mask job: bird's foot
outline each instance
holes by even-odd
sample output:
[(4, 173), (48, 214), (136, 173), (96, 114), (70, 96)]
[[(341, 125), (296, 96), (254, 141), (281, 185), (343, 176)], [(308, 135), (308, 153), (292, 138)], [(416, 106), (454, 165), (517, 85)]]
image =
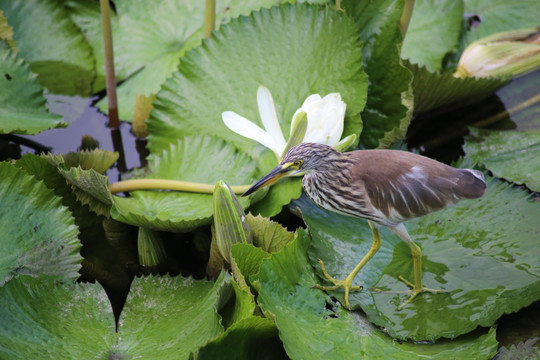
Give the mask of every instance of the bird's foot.
[(404, 294), (408, 294), (409, 298), (403, 302), (397, 307), (397, 311), (402, 310), (405, 306), (411, 302), (420, 294), (424, 292), (434, 293), (432, 294), (444, 293), (444, 290), (438, 290), (425, 287), (423, 285), (417, 286), (400, 275), (398, 273), (397, 278), (411, 288), (411, 290), (399, 291), (386, 291), (378, 289), (371, 289), (374, 291), (388, 293)]
[(340, 288), (343, 288), (345, 292), (344, 299), (345, 303), (345, 307), (350, 310), (350, 304), (348, 299), (350, 291), (358, 291), (362, 290), (363, 286), (353, 286), (352, 283), (355, 274), (351, 273), (343, 280), (338, 280), (329, 275), (325, 268), (324, 264), (322, 260), (318, 259), (322, 271), (325, 278), (329, 281), (335, 285), (331, 286), (324, 286), (317, 284), (312, 287), (326, 291), (331, 291), (336, 290)]

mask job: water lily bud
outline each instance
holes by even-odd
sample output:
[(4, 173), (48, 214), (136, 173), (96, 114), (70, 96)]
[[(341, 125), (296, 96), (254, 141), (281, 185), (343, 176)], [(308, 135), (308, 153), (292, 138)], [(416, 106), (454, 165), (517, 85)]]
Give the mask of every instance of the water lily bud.
[(229, 186), (222, 181), (220, 181), (216, 184), (213, 196), (214, 204), (214, 240), (222, 257), (229, 263), (231, 262), (231, 256), (230, 254), (232, 245), (236, 243), (252, 243), (252, 238), (250, 226), (246, 219), (243, 209), (236, 196), (232, 191)]
[(503, 77), (510, 76), (515, 77), (526, 73), (540, 67), (540, 28), (534, 28), (532, 29), (524, 29), (498, 33), (479, 40), (470, 44), (463, 53), (460, 59), (457, 70), (454, 76), (462, 78), (469, 77)]
[(165, 249), (163, 240), (158, 232), (148, 229), (140, 227), (138, 235), (138, 247), (139, 261), (140, 265), (150, 267), (154, 267), (164, 263), (167, 258), (167, 254)]

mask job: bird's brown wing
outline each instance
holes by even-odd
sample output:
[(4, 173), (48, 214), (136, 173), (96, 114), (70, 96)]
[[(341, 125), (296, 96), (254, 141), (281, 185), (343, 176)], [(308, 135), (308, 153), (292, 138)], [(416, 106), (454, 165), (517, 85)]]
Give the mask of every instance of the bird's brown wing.
[(441, 209), (463, 198), (473, 198), (481, 196), (485, 190), (485, 182), (473, 170), (457, 169), (428, 158), (408, 152), (392, 150), (363, 150), (347, 153), (355, 165), (349, 173), (357, 187), (356, 191), (363, 192), (369, 200), (374, 213), (380, 219), (378, 222), (384, 225), (394, 226), (409, 219), (422, 216)]

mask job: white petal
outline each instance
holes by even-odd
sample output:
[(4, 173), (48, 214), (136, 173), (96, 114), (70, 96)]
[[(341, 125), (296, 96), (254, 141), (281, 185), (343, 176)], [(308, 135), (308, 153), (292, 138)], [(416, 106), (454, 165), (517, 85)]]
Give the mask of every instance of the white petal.
[(228, 128), (240, 135), (256, 141), (272, 150), (276, 155), (279, 158), (286, 144), (281, 145), (275, 142), (273, 137), (271, 136), (265, 131), (249, 120), (231, 111), (226, 111), (222, 113), (222, 120)]
[(277, 116), (272, 96), (269, 90), (265, 86), (260, 85), (257, 92), (257, 98), (259, 113), (264, 127), (270, 136), (279, 144), (283, 144), (283, 149), (285, 146), (285, 140), (282, 133)]

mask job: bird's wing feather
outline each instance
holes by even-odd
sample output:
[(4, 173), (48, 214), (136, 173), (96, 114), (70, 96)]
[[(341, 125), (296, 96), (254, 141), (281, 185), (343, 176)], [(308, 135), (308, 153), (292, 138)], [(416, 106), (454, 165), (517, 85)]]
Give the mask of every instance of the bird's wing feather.
[(474, 198), (482, 195), (486, 185), (471, 170), (457, 169), (428, 158), (408, 152), (392, 150), (363, 150), (348, 153), (355, 164), (351, 171), (350, 176), (355, 179), (354, 183), (361, 187), (357, 191), (365, 193), (372, 205), (384, 220), (379, 222), (385, 225), (394, 225), (409, 219), (421, 216), (440, 209), (463, 198)]

